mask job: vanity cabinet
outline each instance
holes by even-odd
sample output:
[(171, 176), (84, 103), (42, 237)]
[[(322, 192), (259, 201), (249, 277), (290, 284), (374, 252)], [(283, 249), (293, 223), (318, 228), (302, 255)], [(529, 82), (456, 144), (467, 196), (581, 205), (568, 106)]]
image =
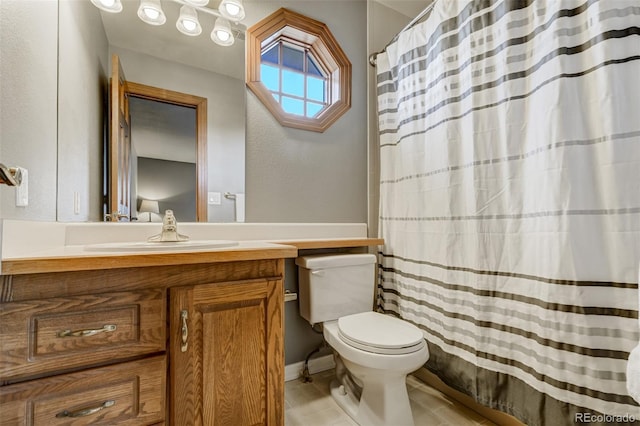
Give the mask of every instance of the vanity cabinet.
[[(18, 273), (0, 275), (0, 424), (9, 425), (103, 424), (108, 425), (284, 425), (284, 398), (283, 287), (284, 257), (295, 257), (295, 247), (211, 255), (188, 254), (131, 256), (107, 256), (69, 265), (77, 270), (65, 270), (64, 264), (10, 264)], [(131, 266), (137, 260), (142, 266)]]

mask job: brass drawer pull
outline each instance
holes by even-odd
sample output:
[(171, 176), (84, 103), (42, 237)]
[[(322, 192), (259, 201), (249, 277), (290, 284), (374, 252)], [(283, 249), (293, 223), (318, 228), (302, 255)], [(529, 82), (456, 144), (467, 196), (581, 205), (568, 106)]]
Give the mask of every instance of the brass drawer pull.
[(57, 336), (62, 338), (67, 337), (83, 337), (92, 336), (100, 333), (107, 332), (112, 332), (116, 330), (116, 325), (112, 324), (108, 324), (99, 329), (72, 330), (65, 330), (57, 332)]
[(187, 324), (188, 312), (187, 310), (182, 310), (181, 313), (182, 326), (181, 331), (181, 337), (182, 341), (181, 348), (181, 352), (185, 352), (187, 351), (188, 343), (188, 328)]
[(97, 407), (84, 409), (71, 412), (65, 410), (55, 415), (58, 418), (75, 418), (88, 416), (115, 405), (115, 400), (107, 400)]

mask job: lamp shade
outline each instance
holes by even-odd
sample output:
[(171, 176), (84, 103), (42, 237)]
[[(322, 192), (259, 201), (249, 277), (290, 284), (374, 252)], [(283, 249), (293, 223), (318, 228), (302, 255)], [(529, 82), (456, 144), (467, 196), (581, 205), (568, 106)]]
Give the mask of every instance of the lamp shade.
[(139, 212), (147, 212), (159, 214), (159, 205), (158, 201), (153, 200), (149, 200), (143, 199), (140, 206)]
[(182, 33), (186, 35), (192, 36), (196, 36), (202, 33), (202, 29), (198, 19), (197, 11), (192, 7), (187, 5), (183, 5), (180, 10), (180, 15), (176, 24), (177, 29)]
[(219, 11), (222, 16), (229, 20), (236, 22), (242, 20), (245, 16), (245, 12), (242, 0), (222, 0), (219, 6)]
[(223, 46), (231, 46), (234, 42), (234, 37), (230, 27), (229, 23), (225, 18), (220, 17), (217, 18), (215, 23), (214, 28), (211, 34), (211, 39), (217, 44)]
[(107, 12), (113, 13), (117, 13), (121, 12), (123, 8), (121, 0), (91, 0), (92, 4), (93, 4), (100, 9)]
[(141, 0), (139, 8), (137, 13), (139, 18), (146, 23), (153, 25), (163, 25), (166, 21), (166, 17), (163, 11), (159, 0)]

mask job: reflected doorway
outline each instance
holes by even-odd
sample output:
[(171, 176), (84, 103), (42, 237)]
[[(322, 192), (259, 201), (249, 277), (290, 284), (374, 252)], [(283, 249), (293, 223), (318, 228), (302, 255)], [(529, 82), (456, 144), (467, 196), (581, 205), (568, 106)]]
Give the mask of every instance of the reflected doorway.
[[(112, 75), (110, 84), (109, 137), (105, 154), (105, 210), (105, 220), (116, 221), (138, 220), (138, 208), (142, 208), (142, 201), (147, 201), (145, 209), (150, 213), (159, 214), (170, 208), (167, 204), (186, 203), (185, 199), (195, 191), (195, 199), (192, 203), (195, 209), (195, 219), (191, 206), (187, 209), (179, 208), (182, 213), (174, 212), (178, 221), (207, 221), (207, 205), (206, 200), (208, 175), (207, 170), (207, 99), (197, 96), (141, 84), (126, 80), (118, 56), (112, 55)], [(152, 105), (145, 108), (146, 120), (138, 121), (139, 130), (155, 126), (155, 135), (148, 138), (148, 146), (165, 146), (164, 152), (160, 158), (155, 154), (143, 153), (144, 158), (169, 161), (174, 163), (164, 163), (164, 168), (158, 163), (151, 167), (149, 160), (141, 166), (146, 169), (154, 168), (156, 177), (150, 177), (144, 181), (159, 180), (159, 176), (170, 181), (164, 187), (175, 189), (169, 169), (176, 169), (177, 176), (176, 180), (181, 180), (185, 175), (193, 176), (192, 170), (195, 166), (195, 181), (190, 178), (193, 185), (189, 190), (180, 193), (164, 194), (164, 199), (153, 199), (141, 197), (159, 198), (159, 195), (139, 194), (137, 173), (138, 161), (132, 155), (141, 156), (132, 149), (130, 100), (141, 105)], [(195, 161), (193, 148), (186, 149), (180, 142), (177, 149), (171, 149), (171, 139), (176, 134), (172, 129), (167, 131), (166, 124), (187, 120), (191, 141), (195, 130)], [(162, 144), (155, 143), (169, 135), (170, 141)], [(166, 129), (158, 131), (159, 123)], [(190, 163), (180, 167), (176, 163)], [(145, 139), (138, 131), (138, 136), (141, 140)], [(149, 206), (152, 201), (155, 206), (149, 210)], [(145, 219), (152, 220), (150, 214)], [(164, 202), (161, 210), (160, 201)]]
[(129, 97), (129, 110), (131, 118), (131, 196), (132, 220), (160, 222), (166, 209), (172, 210), (178, 222), (195, 222), (197, 217), (196, 207), (197, 185), (197, 143), (196, 112), (194, 108), (133, 96)]

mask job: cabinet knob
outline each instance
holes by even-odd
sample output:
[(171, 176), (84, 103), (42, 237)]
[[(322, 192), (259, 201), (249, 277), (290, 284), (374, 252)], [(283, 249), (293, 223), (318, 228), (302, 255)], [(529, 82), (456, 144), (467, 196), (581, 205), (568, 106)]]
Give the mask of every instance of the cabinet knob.
[(181, 313), (181, 319), (182, 323), (181, 332), (181, 337), (182, 341), (181, 348), (181, 352), (186, 352), (188, 347), (188, 324), (187, 326), (188, 311), (186, 310), (182, 310)]

